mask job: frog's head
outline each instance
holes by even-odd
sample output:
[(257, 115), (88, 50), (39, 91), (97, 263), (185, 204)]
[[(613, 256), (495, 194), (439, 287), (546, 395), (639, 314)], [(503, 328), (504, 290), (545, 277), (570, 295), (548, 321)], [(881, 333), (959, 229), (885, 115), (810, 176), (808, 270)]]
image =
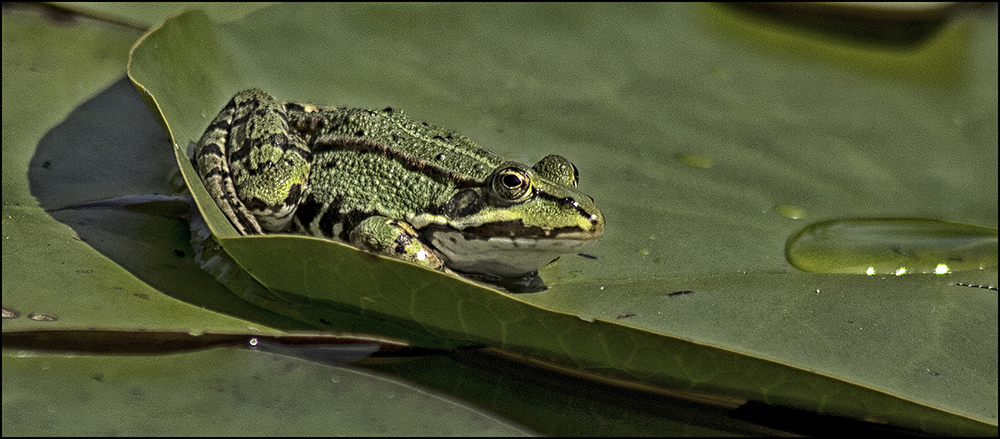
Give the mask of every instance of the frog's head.
[(575, 166), (562, 156), (549, 155), (531, 167), (520, 163), (508, 162), (497, 167), (482, 186), (459, 189), (436, 213), (415, 215), (409, 222), (444, 256), (449, 267), (460, 272), (485, 274), (506, 278), (517, 277), (537, 270), (562, 254), (580, 252), (591, 246), (604, 230), (604, 218), (590, 197), (577, 189), (578, 173)]

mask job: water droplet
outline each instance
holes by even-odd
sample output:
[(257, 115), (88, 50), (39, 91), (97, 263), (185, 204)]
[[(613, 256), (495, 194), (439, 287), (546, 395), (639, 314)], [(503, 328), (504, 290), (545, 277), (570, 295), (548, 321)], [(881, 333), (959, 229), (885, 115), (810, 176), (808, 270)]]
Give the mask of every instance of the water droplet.
[(801, 208), (789, 205), (775, 205), (773, 208), (775, 212), (785, 217), (790, 219), (797, 220), (802, 218), (806, 216), (806, 210)]
[(674, 157), (679, 161), (687, 165), (698, 168), (709, 168), (714, 164), (712, 159), (698, 154), (680, 153)]
[(786, 259), (796, 268), (811, 272), (903, 275), (909, 273), (933, 273), (942, 274), (959, 271), (977, 270), (998, 266), (998, 234), (996, 228), (931, 219), (913, 218), (854, 218), (823, 221), (805, 227), (794, 234), (788, 241), (786, 248)]
[(44, 322), (53, 322), (59, 320), (55, 315), (48, 313), (30, 313), (27, 317), (32, 320)]
[(5, 306), (3, 307), (2, 308), (2, 318), (5, 319), (10, 319), (17, 318), (20, 314), (20, 312), (12, 308), (9, 308)]

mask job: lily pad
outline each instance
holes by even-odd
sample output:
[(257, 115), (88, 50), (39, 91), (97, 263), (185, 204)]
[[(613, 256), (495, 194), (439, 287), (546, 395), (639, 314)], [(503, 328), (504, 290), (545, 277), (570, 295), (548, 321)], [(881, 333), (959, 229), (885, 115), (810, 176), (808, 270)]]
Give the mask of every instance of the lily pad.
[[(3, 333), (38, 330), (119, 329), (177, 332), (241, 332), (256, 329), (264, 333), (280, 332), (270, 327), (217, 312), (179, 301), (160, 292), (199, 290), (198, 297), (212, 296), (206, 292), (225, 289), (190, 261), (189, 233), (181, 219), (144, 215), (120, 209), (63, 209), (72, 205), (105, 198), (164, 191), (168, 166), (176, 167), (168, 144), (143, 105), (134, 98), (134, 89), (123, 75), (129, 46), (141, 35), (138, 31), (85, 18), (57, 25), (31, 5), (13, 5), (4, 17), (4, 79), (4, 137), (3, 158), (4, 188), (3, 305), (18, 312), (21, 318), (3, 318)], [(295, 323), (273, 314), (270, 323)], [(267, 321), (268, 312), (256, 312), (259, 321)], [(241, 313), (253, 313), (243, 302)], [(176, 276), (194, 271), (194, 276)]]
[[(43, 432), (70, 432), (93, 435), (123, 434), (142, 435), (169, 431), (179, 435), (372, 435), (525, 435), (525, 429), (484, 410), (473, 408), (444, 394), (410, 386), (369, 371), (318, 364), (298, 358), (234, 349), (220, 349), (161, 356), (130, 357), (29, 355), (14, 358), (5, 352), (3, 379), (6, 386), (35, 390), (14, 395), (14, 405), (4, 404), (4, 433), (12, 436)], [(430, 412), (435, 416), (414, 416)]]
[[(598, 259), (567, 257), (540, 272), (551, 289), (535, 294), (513, 295), (322, 240), (291, 236), (238, 237), (203, 195), (195, 197), (220, 243), (257, 281), (313, 311), (291, 316), (318, 327), (336, 327), (336, 319), (319, 317), (324, 309), (352, 312), (403, 331), (417, 345), (485, 344), (607, 375), (630, 378), (937, 432), (995, 434), (997, 418), (997, 291), (962, 285), (997, 285), (996, 266), (941, 275), (874, 276), (799, 272), (784, 259), (787, 238), (812, 222), (844, 217), (923, 217), (997, 227), (996, 23), (957, 19), (920, 47), (861, 46), (795, 31), (715, 5), (536, 5), (279, 5), (217, 25), (197, 10), (175, 16), (150, 33), (133, 48), (128, 73), (173, 138), (176, 157), (192, 191), (200, 184), (190, 173), (187, 149), (234, 92), (256, 86), (284, 99), (332, 105), (403, 109), (416, 118), (452, 128), (511, 159), (530, 163), (552, 152), (568, 157), (581, 169), (581, 189), (593, 196), (607, 218), (607, 231), (590, 252)], [(751, 28), (801, 50), (776, 52), (760, 45)], [(942, 56), (966, 66), (931, 62)], [(901, 63), (921, 73), (899, 73)], [(889, 66), (872, 70), (872, 58)]]

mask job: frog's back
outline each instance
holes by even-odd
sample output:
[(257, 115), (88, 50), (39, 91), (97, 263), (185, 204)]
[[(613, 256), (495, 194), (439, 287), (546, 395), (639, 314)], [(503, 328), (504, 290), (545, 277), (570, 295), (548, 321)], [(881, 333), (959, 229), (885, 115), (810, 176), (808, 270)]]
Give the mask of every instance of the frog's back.
[(297, 214), (297, 227), (310, 234), (347, 239), (346, 234), (367, 217), (375, 215), (402, 220), (421, 212), (436, 211), (460, 189), (483, 186), (490, 175), (504, 160), (458, 133), (426, 123), (414, 121), (400, 111), (391, 109), (377, 110), (313, 106), (290, 102), (284, 102), (290, 124), (309, 146), (312, 152), (312, 168), (308, 192)]
[[(401, 111), (390, 108), (379, 110), (310, 106), (292, 102), (285, 102), (291, 125), (304, 125), (305, 131), (314, 130), (311, 136), (307, 135), (307, 142), (312, 144), (314, 153), (345, 148), (344, 142), (334, 141), (341, 139), (354, 139), (353, 147), (363, 151), (367, 149), (371, 152), (401, 162), (405, 166), (421, 173), (440, 174), (443, 178), (455, 181), (462, 181), (469, 185), (484, 181), (503, 160), (491, 151), (482, 147), (459, 133), (424, 122), (415, 121)], [(323, 126), (316, 127), (317, 122)]]

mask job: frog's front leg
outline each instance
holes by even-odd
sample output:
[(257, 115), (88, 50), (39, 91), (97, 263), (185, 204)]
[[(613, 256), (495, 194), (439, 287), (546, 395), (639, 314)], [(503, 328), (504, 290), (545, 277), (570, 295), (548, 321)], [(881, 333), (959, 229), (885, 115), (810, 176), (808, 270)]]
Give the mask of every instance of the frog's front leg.
[(280, 103), (264, 90), (252, 89), (237, 93), (209, 127), (199, 142), (196, 155), (202, 180), (221, 209), (242, 234), (287, 230), (301, 197), (307, 189), (309, 171), (310, 149), (300, 137), (289, 131), (286, 111)]
[(384, 255), (403, 260), (432, 269), (453, 273), (444, 263), (440, 257), (420, 239), (419, 235), (412, 226), (404, 221), (376, 215), (365, 219), (350, 232), (350, 243), (355, 246), (374, 253)]

